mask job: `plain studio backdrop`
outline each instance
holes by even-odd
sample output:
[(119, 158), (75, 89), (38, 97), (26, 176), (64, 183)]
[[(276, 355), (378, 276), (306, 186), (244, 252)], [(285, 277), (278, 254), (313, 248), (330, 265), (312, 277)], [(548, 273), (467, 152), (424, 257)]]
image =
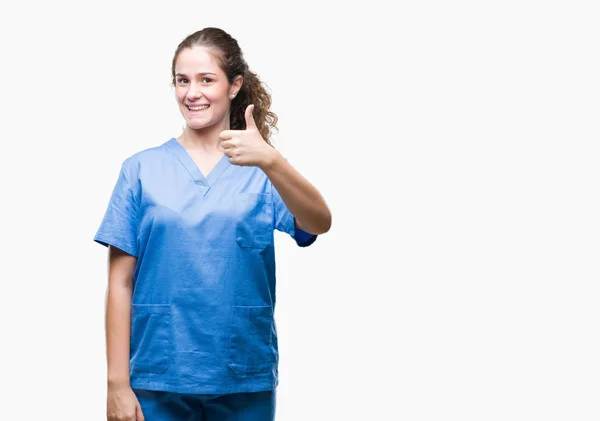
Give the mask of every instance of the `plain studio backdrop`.
[(104, 305), (107, 277), (107, 250), (92, 241), (106, 209), (122, 161), (134, 153), (179, 135), (183, 126), (170, 83), (170, 64), (176, 46), (185, 36), (205, 26), (220, 26), (239, 41), (249, 65), (270, 88), (280, 130), (273, 143), (322, 193), (333, 212), (333, 228), (308, 249), (297, 248), (290, 237), (276, 233), (278, 288), (276, 318), (280, 335), (280, 379), (276, 420), (502, 420), (598, 420), (600, 416), (599, 264), (599, 110), (598, 14), (591, 1), (478, 1), (362, 2), (165, 2), (71, 3), (58, 1), (5, 4), (0, 11), (1, 66), (2, 300), (2, 401), (0, 419), (105, 420), (105, 378)]

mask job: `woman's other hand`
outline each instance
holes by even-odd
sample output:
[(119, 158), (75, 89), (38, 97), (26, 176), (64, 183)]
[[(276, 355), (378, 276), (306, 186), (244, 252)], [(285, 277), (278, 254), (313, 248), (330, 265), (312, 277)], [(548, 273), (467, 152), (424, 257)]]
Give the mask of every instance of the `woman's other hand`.
[(144, 421), (144, 418), (140, 404), (135, 394), (129, 385), (109, 385), (107, 393), (107, 421)]

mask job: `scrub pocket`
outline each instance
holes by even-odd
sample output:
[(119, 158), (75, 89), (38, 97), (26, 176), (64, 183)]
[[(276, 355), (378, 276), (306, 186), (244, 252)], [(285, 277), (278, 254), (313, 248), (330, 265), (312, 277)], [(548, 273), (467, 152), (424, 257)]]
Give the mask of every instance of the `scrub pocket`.
[(132, 371), (155, 373), (159, 374), (165, 372), (168, 367), (171, 354), (170, 328), (171, 322), (170, 305), (136, 304), (132, 304), (131, 309), (131, 352), (130, 365)]
[(236, 241), (241, 247), (262, 249), (270, 245), (273, 239), (273, 214), (270, 195), (259, 193), (242, 193), (237, 196), (236, 201), (236, 206), (239, 211), (236, 234)]
[(238, 375), (246, 375), (271, 372), (277, 361), (277, 355), (273, 341), (274, 333), (273, 308), (269, 306), (233, 306), (232, 311), (232, 331), (229, 343), (229, 368)]

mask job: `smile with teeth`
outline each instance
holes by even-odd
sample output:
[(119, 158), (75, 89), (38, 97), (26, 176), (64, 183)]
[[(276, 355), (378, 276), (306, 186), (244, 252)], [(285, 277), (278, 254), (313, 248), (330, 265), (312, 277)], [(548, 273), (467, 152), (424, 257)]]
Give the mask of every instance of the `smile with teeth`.
[(201, 111), (205, 110), (209, 108), (209, 105), (205, 104), (206, 105), (193, 106), (189, 106), (188, 104), (187, 108), (191, 111)]

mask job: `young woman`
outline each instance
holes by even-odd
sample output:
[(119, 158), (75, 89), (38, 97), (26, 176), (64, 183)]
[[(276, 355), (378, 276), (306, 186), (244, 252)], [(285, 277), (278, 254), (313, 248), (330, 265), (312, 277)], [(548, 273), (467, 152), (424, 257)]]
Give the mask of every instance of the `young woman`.
[(278, 118), (269, 109), (272, 100), (255, 74), (249, 69), (237, 41), (219, 28), (206, 28), (187, 37), (179, 45), (172, 61), (172, 76), (178, 105), (187, 125), (180, 136), (125, 159), (105, 215), (94, 240), (109, 247), (109, 272), (106, 317), (108, 379), (107, 410), (108, 420), (274, 420), (278, 357), (277, 334), (274, 318), (275, 281), (274, 229), (288, 233), (299, 246), (308, 246), (331, 227), (331, 214), (321, 194), (274, 149), (268, 140)]

